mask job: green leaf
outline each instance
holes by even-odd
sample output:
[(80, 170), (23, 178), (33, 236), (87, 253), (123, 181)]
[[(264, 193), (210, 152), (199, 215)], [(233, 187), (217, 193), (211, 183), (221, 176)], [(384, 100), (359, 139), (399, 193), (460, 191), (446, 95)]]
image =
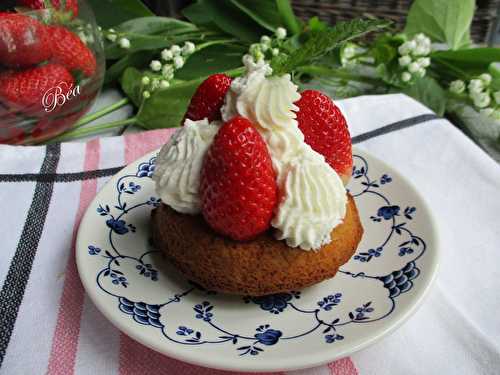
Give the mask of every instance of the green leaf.
[(244, 12), (237, 7), (229, 0), (198, 0), (193, 12), (191, 6), (186, 14), (196, 19), (205, 23), (213, 23), (220, 29), (226, 33), (235, 36), (240, 39), (247, 42), (253, 42), (258, 41), (261, 35), (265, 33), (265, 29), (262, 27)]
[(287, 29), (293, 34), (297, 34), (301, 32), (301, 27), (299, 22), (293, 11), (292, 7), (289, 0), (276, 0), (276, 5), (282, 21)]
[(415, 81), (415, 83), (402, 90), (402, 92), (417, 100), (432, 110), (441, 117), (444, 113), (446, 104), (446, 93), (436, 80), (430, 77), (424, 77)]
[(439, 62), (444, 61), (465, 72), (471, 75), (477, 75), (486, 72), (490, 64), (495, 62), (500, 61), (500, 48), (476, 48), (471, 49), (452, 51), (439, 51), (431, 53), (431, 58), (433, 62)]
[(202, 2), (198, 2), (190, 5), (183, 9), (182, 13), (188, 20), (197, 25), (206, 25), (211, 23), (212, 19), (211, 14), (206, 10), (207, 6)]
[(232, 44), (225, 44), (223, 45), (213, 45), (198, 51), (190, 56), (183, 68), (182, 68), (176, 72), (176, 78), (183, 80), (191, 80), (197, 78), (203, 77), (242, 66), (242, 57), (248, 48)]
[(191, 23), (168, 17), (161, 17), (156, 16), (152, 17), (142, 17), (129, 20), (116, 26), (115, 29), (118, 33), (123, 32), (133, 34), (145, 34), (149, 35), (156, 34), (176, 34), (193, 31), (197, 31), (197, 27)]
[(416, 0), (413, 3), (408, 14), (405, 33), (412, 36), (418, 33), (424, 33), (429, 36), (432, 40), (446, 43), (453, 50), (461, 48), (470, 44), (470, 27), (474, 14), (475, 4), (475, 0)]
[(88, 0), (88, 2), (91, 6), (97, 19), (98, 24), (103, 28), (107, 28), (115, 26), (125, 21), (139, 17), (155, 16), (140, 0)]
[(385, 64), (394, 59), (397, 55), (397, 49), (394, 47), (388, 44), (379, 44), (372, 50), (374, 59), (376, 64)]
[(114, 83), (122, 74), (127, 67), (141, 67), (145, 66), (148, 62), (152, 60), (156, 54), (156, 51), (141, 51), (126, 55), (109, 67), (107, 68), (104, 83), (106, 85), (110, 85)]
[(281, 20), (280, 15), (277, 8), (275, 4), (267, 0), (231, 0), (231, 3), (242, 11), (260, 25), (270, 31), (274, 32), (277, 27), (281, 25)]
[(359, 19), (346, 22), (338, 22), (334, 27), (324, 31), (311, 32), (309, 39), (299, 48), (288, 55), (280, 55), (273, 59), (271, 63), (273, 70), (273, 74), (279, 75), (291, 72), (298, 67), (306, 64), (326, 54), (334, 48), (347, 41), (363, 35), (369, 32), (381, 29), (388, 26), (391, 22), (373, 19), (363, 20)]
[(139, 125), (147, 129), (168, 128), (180, 126), (183, 117), (186, 111), (192, 96), (197, 88), (205, 78), (205, 77), (199, 79), (193, 80), (172, 86), (168, 89), (155, 91), (149, 99), (145, 100), (137, 115), (137, 121)]
[(125, 94), (129, 97), (136, 107), (138, 107), (141, 105), (142, 97), (142, 85), (141, 80), (144, 74), (136, 68), (130, 67), (125, 70), (122, 76), (121, 81), (121, 87)]

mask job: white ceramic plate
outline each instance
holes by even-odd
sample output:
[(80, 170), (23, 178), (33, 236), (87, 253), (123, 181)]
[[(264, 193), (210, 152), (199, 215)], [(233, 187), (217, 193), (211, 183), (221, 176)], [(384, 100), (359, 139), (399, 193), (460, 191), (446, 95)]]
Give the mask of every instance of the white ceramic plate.
[(79, 230), (77, 242), (77, 261), (79, 273), (86, 291), (101, 312), (118, 328), (142, 344), (167, 355), (194, 364), (221, 369), (247, 371), (276, 371), (310, 367), (331, 361), (359, 350), (392, 331), (410, 316), (421, 303), (436, 273), (438, 260), (438, 244), (436, 231), (430, 210), (409, 182), (384, 163), (363, 152), (355, 151), (353, 174), (349, 189), (355, 198), (365, 232), (356, 254), (334, 278), (303, 290), (258, 298), (247, 298), (217, 294), (198, 287), (183, 278), (150, 246), (149, 223), (151, 210), (161, 202), (156, 198), (152, 178), (156, 152), (152, 153), (123, 169), (101, 190), (86, 212)]

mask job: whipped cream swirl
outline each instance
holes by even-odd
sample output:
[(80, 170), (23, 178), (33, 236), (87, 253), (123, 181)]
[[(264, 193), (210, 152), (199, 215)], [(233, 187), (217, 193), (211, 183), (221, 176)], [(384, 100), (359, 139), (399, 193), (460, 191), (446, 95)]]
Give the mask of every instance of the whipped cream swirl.
[(340, 177), (326, 162), (323, 156), (315, 151), (305, 143), (303, 133), (299, 130), (295, 112), (299, 109), (294, 103), (301, 98), (289, 75), (278, 77), (266, 77), (271, 71), (269, 66), (263, 62), (255, 64), (246, 60), (247, 75), (234, 80), (226, 96), (225, 104), (221, 111), (223, 120), (227, 121), (236, 115), (244, 116), (254, 123), (267, 144), (276, 174), (280, 195), (280, 200), (271, 224), (276, 230), (276, 238), (285, 240), (289, 246), (302, 248), (304, 250), (318, 249), (331, 241), (331, 230), (342, 222), (346, 211), (347, 195)]
[(292, 247), (300, 246), (304, 250), (316, 249), (331, 242), (331, 232), (334, 227), (341, 224), (346, 212), (346, 193), (342, 181), (338, 175), (324, 160), (311, 153), (306, 153), (303, 158), (295, 158), (289, 163), (284, 179), (285, 183), (281, 191), (282, 199), (272, 223), (276, 230), (276, 239), (285, 240), (288, 245)]
[(192, 121), (188, 119), (185, 123), (170, 139), (162, 148), (157, 158), (155, 171), (153, 176), (156, 186), (156, 190), (163, 202), (179, 212), (189, 214), (196, 214), (201, 212), (199, 189), (202, 164), (206, 153), (220, 127), (217, 122), (209, 123), (207, 119), (196, 121)]

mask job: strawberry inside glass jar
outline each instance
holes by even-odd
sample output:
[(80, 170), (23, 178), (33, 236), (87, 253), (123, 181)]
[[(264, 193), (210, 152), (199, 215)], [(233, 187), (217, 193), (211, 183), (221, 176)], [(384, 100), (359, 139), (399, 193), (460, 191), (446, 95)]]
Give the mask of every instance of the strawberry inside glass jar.
[(84, 1), (68, 0), (62, 3), (58, 0), (43, 1), (39, 0), (18, 0), (18, 6), (7, 12), (0, 12), (0, 143), (23, 144), (39, 143), (66, 131), (87, 112), (101, 88), (104, 75), (104, 59), (101, 36), (98, 30), (93, 13)]

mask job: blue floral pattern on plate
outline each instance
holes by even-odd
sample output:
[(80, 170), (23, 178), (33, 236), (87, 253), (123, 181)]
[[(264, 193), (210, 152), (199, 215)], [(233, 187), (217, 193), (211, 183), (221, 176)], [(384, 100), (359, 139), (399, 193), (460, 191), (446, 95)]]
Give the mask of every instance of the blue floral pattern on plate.
[[(85, 262), (87, 268), (95, 270), (93, 289), (99, 292), (99, 298), (106, 296), (107, 303), (113, 303), (117, 320), (130, 319), (138, 325), (134, 329), (156, 330), (165, 341), (162, 345), (178, 345), (185, 348), (211, 347), (220, 354), (237, 358), (258, 358), (271, 355), (276, 349), (279, 356), (285, 353), (276, 348), (306, 344), (317, 350), (325, 350), (331, 345), (343, 347), (372, 324), (391, 319), (397, 312), (399, 299), (411, 293), (422, 273), (420, 262), (427, 250), (427, 242), (418, 230), (419, 202), (398, 193), (395, 187), (401, 182), (394, 173), (379, 165), (373, 166), (366, 155), (355, 155), (351, 182), (348, 188), (357, 203), (365, 231), (365, 235), (355, 255), (339, 272), (335, 278), (305, 290), (259, 297), (229, 297), (205, 290), (194, 283), (185, 280), (177, 274), (159, 252), (152, 248), (149, 239), (148, 224), (150, 211), (160, 204), (161, 200), (154, 196), (151, 177), (154, 170), (155, 157), (137, 163), (134, 173), (122, 172), (113, 182), (113, 198), (94, 202), (93, 223), (100, 223), (100, 235), (93, 241), (85, 244), (85, 255), (77, 256), (79, 263)], [(246, 319), (244, 324), (238, 323), (241, 319)], [(430, 275), (426, 274), (427, 285)]]

